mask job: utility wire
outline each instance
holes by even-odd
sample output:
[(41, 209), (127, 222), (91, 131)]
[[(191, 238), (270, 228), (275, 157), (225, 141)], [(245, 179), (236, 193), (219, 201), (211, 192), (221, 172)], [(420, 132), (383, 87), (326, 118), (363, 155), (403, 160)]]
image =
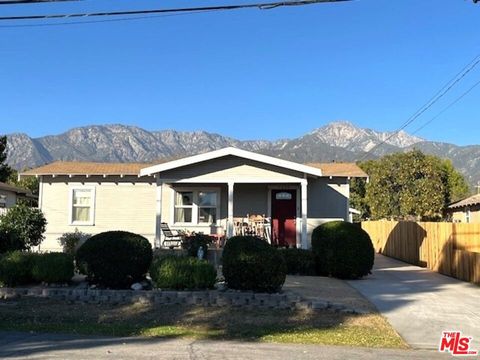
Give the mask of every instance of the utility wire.
[(435, 116), (418, 128), (412, 133), (412, 135), (416, 134), (420, 131), (439, 117), (458, 102), (480, 84), (480, 80), (477, 82), (471, 87), (443, 109)]
[(77, 25), (88, 24), (101, 23), (114, 22), (133, 21), (140, 20), (161, 18), (183, 16), (197, 14), (204, 14), (209, 12), (207, 11), (194, 11), (190, 12), (186, 12), (170, 14), (150, 15), (121, 18), (113, 18), (92, 20), (78, 21), (61, 22), (47, 23), (23, 24), (5, 25), (0, 25), (0, 29), (9, 28), (16, 28), (39, 27), (44, 27)]
[(58, 2), (77, 1), (83, 1), (81, 0), (0, 0), (0, 5), (8, 5), (25, 4), (44, 3)]
[(36, 20), (62, 19), (69, 18), (95, 17), (116, 16), (124, 16), (150, 14), (169, 13), (194, 12), (203, 11), (222, 11), (243, 9), (256, 8), (262, 10), (266, 10), (281, 7), (308, 5), (314, 4), (353, 1), (351, 0), (293, 0), (288, 1), (265, 3), (239, 4), (235, 5), (223, 5), (203, 7), (181, 8), (159, 9), (121, 11), (85, 13), (62, 14), (42, 15), (8, 16), (4, 16), (0, 17), (0, 21)]
[(361, 161), (368, 157), (374, 150), (386, 143), (392, 138), (416, 120), (436, 103), (444, 96), (457, 84), (477, 66), (480, 62), (480, 53), (468, 64), (453, 78), (449, 81), (428, 101), (421, 107), (406, 121), (396, 130), (390, 134), (387, 138), (382, 141), (374, 146), (361, 157), (360, 160)]

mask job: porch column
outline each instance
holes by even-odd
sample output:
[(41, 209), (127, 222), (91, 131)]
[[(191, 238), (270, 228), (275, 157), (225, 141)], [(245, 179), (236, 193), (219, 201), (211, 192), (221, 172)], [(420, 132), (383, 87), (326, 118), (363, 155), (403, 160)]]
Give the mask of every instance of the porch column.
[(156, 191), (156, 214), (155, 237), (155, 242), (154, 247), (156, 248), (160, 248), (161, 246), (161, 238), (162, 234), (161, 229), (161, 225), (162, 219), (161, 221), (162, 200), (162, 196), (163, 180), (162, 182), (157, 174), (156, 178), (156, 182), (157, 186)]
[(301, 214), (302, 218), (301, 231), (301, 248), (303, 249), (307, 249), (308, 245), (307, 240), (307, 188), (308, 182), (305, 178), (301, 183)]
[(227, 237), (228, 238), (233, 236), (234, 229), (233, 212), (233, 198), (234, 186), (234, 182), (228, 182), (228, 211), (226, 235)]

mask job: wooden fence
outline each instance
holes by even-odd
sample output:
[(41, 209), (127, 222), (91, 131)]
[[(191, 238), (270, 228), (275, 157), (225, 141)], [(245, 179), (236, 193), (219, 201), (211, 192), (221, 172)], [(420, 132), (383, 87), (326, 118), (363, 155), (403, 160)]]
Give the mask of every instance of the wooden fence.
[(362, 227), (370, 236), (377, 252), (412, 264), (428, 268), (434, 271), (463, 280), (480, 284), (480, 224), (452, 223), (447, 223), (396, 221), (368, 221), (361, 223)]

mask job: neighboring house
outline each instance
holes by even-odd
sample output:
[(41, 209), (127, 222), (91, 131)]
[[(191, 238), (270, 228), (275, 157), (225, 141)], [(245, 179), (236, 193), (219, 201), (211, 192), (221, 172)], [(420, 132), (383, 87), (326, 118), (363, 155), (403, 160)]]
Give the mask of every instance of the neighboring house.
[(449, 205), (447, 209), (447, 214), (450, 219), (454, 222), (475, 223), (480, 223), (480, 194), (477, 194), (456, 202)]
[(8, 208), (10, 208), (16, 205), (20, 199), (25, 200), (32, 200), (34, 197), (30, 191), (25, 189), (20, 188), (1, 182), (0, 183), (0, 215), (6, 212)]
[(235, 221), (248, 215), (257, 214), (271, 220), (271, 242), (281, 246), (310, 247), (310, 232), (320, 223), (336, 219), (349, 220), (349, 178), (354, 177), (367, 177), (365, 173), (354, 164), (337, 163), (305, 165), (234, 148), (225, 148), (219, 150), (154, 165), (150, 164), (57, 162), (24, 172), (20, 176), (37, 176), (40, 180), (39, 206), (44, 213), (48, 222), (45, 240), (41, 249), (48, 250), (58, 249), (58, 237), (77, 228), (83, 232), (93, 234), (109, 230), (123, 230), (141, 234), (150, 240), (158, 248), (164, 239), (159, 225), (164, 222), (174, 229), (224, 235), (228, 238), (235, 235)]

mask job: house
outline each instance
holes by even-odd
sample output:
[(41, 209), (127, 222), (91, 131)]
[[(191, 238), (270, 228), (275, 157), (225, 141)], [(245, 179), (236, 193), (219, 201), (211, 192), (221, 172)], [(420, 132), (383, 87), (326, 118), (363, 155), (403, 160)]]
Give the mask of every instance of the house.
[(454, 222), (475, 223), (480, 223), (480, 194), (477, 194), (456, 202), (449, 205), (447, 209), (447, 214), (450, 219)]
[(267, 236), (274, 245), (309, 248), (311, 231), (320, 223), (338, 219), (347, 221), (349, 217), (349, 178), (354, 177), (367, 177), (365, 173), (355, 164), (337, 163), (305, 165), (252, 152), (229, 147), (211, 152), (156, 164), (56, 162), (24, 172), (21, 176), (37, 176), (40, 182), (39, 207), (44, 213), (48, 222), (45, 240), (42, 244), (42, 250), (59, 250), (58, 237), (77, 228), (83, 232), (93, 234), (111, 230), (124, 230), (140, 234), (149, 239), (154, 247), (158, 247), (164, 242), (160, 224), (167, 223), (171, 229), (193, 231), (230, 237), (239, 232), (238, 224), (253, 214), (265, 218), (269, 224)]
[(8, 208), (10, 208), (14, 206), (18, 203), (20, 199), (24, 200), (31, 201), (34, 197), (31, 192), (31, 191), (13, 186), (2, 182), (0, 182), (0, 215), (6, 212)]

